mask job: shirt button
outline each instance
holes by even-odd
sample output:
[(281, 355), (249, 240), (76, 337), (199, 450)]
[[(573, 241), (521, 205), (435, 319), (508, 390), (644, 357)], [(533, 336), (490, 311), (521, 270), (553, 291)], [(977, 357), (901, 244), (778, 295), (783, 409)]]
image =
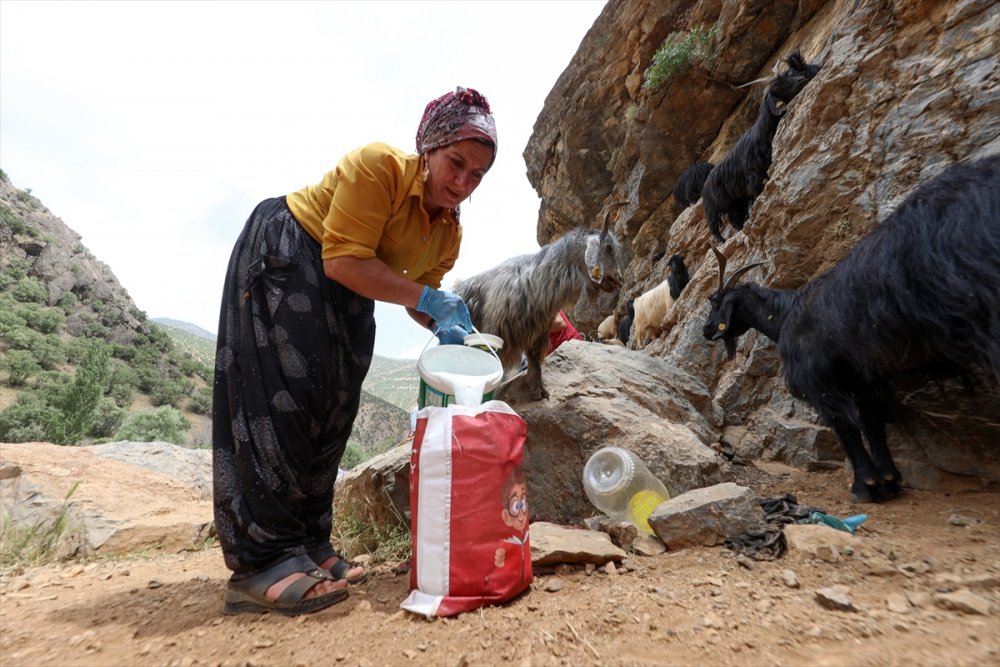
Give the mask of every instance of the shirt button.
[(427, 240), (428, 240), (426, 236), (421, 237), (421, 239), (423, 242), (427, 242)]

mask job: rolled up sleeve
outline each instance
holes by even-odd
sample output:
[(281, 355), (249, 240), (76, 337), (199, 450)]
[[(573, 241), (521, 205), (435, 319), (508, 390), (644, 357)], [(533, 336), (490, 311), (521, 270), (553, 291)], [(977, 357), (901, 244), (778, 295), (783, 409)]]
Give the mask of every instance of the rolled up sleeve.
[(326, 259), (347, 256), (365, 259), (375, 257), (377, 249), (386, 231), (385, 227), (391, 213), (395, 190), (401, 175), (398, 171), (398, 164), (393, 160), (384, 159), (385, 155), (369, 150), (360, 150), (345, 156), (337, 167), (336, 187), (332, 195), (331, 206), (323, 222), (322, 257)]

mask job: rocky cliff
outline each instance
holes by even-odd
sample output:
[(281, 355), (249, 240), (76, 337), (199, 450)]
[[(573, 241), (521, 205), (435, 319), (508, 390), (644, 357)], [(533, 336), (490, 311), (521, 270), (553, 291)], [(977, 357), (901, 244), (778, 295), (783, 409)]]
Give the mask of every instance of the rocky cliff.
[[(693, 277), (668, 316), (664, 333), (641, 351), (707, 389), (712, 399), (685, 418), (699, 439), (741, 461), (768, 457), (804, 466), (843, 458), (834, 434), (819, 425), (810, 407), (790, 397), (779, 374), (780, 364), (774, 343), (752, 331), (741, 339), (735, 361), (727, 362), (721, 345), (708, 344), (700, 334), (709, 296), (717, 284), (717, 268), (701, 203), (684, 210), (670, 196), (675, 180), (691, 162), (719, 160), (755, 119), (764, 86), (736, 87), (771, 74), (773, 66), (795, 49), (824, 67), (789, 106), (774, 138), (770, 177), (741, 234), (725, 226), (726, 242), (720, 247), (733, 268), (763, 260), (754, 278), (766, 286), (795, 289), (834, 265), (857, 240), (887, 216), (913, 188), (956, 161), (1000, 153), (1000, 4), (983, 0), (610, 0), (548, 97), (524, 153), (529, 178), (541, 198), (537, 240), (543, 244), (578, 226), (593, 226), (604, 203), (625, 198), (630, 202), (614, 226), (623, 243), (625, 284), (613, 304), (578, 302), (573, 313), (581, 330), (593, 330), (605, 314), (623, 314), (626, 301), (665, 279), (668, 255), (684, 250)], [(906, 481), (913, 486), (954, 490), (1000, 481), (1000, 402), (994, 390), (971, 395), (956, 384), (920, 379), (906, 387), (900, 420), (890, 427), (889, 440)], [(711, 59), (655, 88), (643, 86), (643, 75), (665, 37), (715, 25)], [(600, 393), (590, 376), (581, 375), (566, 401)], [(529, 423), (568, 405), (524, 407)], [(680, 392), (667, 384), (647, 390), (662, 397)], [(535, 437), (534, 457), (547, 447), (536, 430)], [(611, 398), (600, 410), (614, 411)]]

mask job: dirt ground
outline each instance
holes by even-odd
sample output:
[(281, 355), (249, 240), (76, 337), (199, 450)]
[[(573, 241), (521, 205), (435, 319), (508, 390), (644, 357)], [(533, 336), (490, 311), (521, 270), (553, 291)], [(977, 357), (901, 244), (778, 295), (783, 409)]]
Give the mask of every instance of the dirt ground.
[[(393, 574), (394, 562), (373, 566), (373, 577), (340, 605), (298, 619), (267, 615), (224, 616), (220, 610), (227, 575), (219, 549), (43, 567), (3, 576), (0, 582), (0, 661), (4, 667), (96, 665), (109, 666), (422, 665), (452, 667), (483, 665), (1000, 665), (1000, 494), (989, 492), (949, 495), (910, 490), (900, 499), (884, 505), (851, 506), (846, 471), (808, 473), (772, 465), (766, 468), (743, 468), (744, 482), (762, 498), (794, 493), (799, 501), (838, 516), (868, 512), (854, 548), (822, 560), (799, 553), (746, 568), (724, 547), (695, 548), (649, 557), (631, 556), (612, 573), (569, 566), (537, 576), (531, 590), (505, 606), (487, 608), (452, 619), (428, 620), (398, 609), (407, 592), (408, 576)], [(831, 610), (817, 601), (816, 590), (843, 584), (852, 610)]]

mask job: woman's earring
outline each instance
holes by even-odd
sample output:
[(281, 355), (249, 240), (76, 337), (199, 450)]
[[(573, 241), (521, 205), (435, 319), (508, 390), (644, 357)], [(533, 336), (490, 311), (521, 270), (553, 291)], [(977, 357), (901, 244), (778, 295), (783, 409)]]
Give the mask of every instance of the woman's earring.
[(426, 183), (429, 177), (429, 166), (425, 163), (424, 168), (422, 174), (422, 180)]

